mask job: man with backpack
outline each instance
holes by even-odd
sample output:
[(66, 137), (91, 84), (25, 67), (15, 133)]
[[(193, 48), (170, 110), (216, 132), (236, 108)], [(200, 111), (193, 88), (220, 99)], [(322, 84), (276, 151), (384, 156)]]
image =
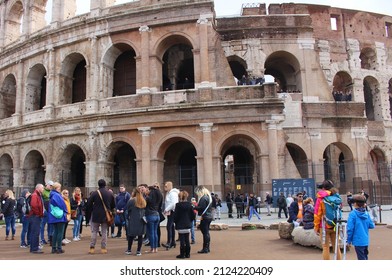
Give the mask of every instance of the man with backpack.
[[(29, 219), (28, 215), (30, 211), (30, 206), (31, 194), (29, 190), (26, 189), (22, 191), (21, 195), (17, 201), (16, 207), (16, 211), (20, 221), (22, 223), (21, 240), (20, 247), (23, 248), (27, 248), (30, 243), (30, 231), (28, 230), (29, 226)], [(27, 243), (26, 240), (26, 234), (27, 236)]]
[(322, 189), (317, 193), (316, 198), (317, 196), (316, 204), (314, 208), (314, 229), (317, 235), (320, 235), (323, 252), (322, 254), (324, 260), (330, 260), (330, 244), (332, 243), (333, 250), (336, 254), (336, 259), (341, 261), (342, 257), (339, 247), (335, 248), (337, 243), (336, 242), (336, 236), (340, 236), (336, 234), (336, 230), (340, 230), (337, 224), (341, 217), (341, 210), (340, 206), (342, 202), (337, 190), (331, 180), (326, 180), (318, 187)]

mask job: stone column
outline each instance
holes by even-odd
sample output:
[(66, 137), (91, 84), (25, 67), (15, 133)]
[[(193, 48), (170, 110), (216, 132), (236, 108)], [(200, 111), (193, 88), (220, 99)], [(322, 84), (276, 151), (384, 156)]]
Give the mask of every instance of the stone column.
[(267, 125), (268, 129), (268, 142), (269, 164), (269, 182), (273, 179), (275, 179), (280, 178), (279, 171), (279, 165), (278, 148), (279, 142), (277, 132), (278, 129), (281, 129), (280, 124), (283, 120), (277, 117), (273, 116), (271, 120), (266, 120)]
[(146, 25), (139, 27), (139, 31), (141, 35), (141, 56), (140, 65), (139, 65), (141, 70), (139, 75), (139, 70), (136, 74), (140, 77), (136, 81), (140, 81), (137, 85), (138, 90), (136, 91), (139, 93), (149, 93), (150, 91), (149, 86), (150, 82), (149, 77), (150, 77), (150, 73), (149, 68), (150, 70), (149, 59), (149, 34), (152, 30)]
[(54, 97), (58, 92), (54, 89), (56, 89), (55, 80), (56, 64), (55, 51), (53, 47), (49, 47), (47, 50), (48, 71), (46, 75), (47, 81), (47, 91), (45, 104), (44, 108), (45, 114), (46, 119), (52, 119), (55, 117), (54, 114)]
[(24, 63), (21, 59), (18, 63), (17, 70), (18, 75), (16, 75), (16, 99), (15, 110), (15, 114), (12, 115), (13, 119), (13, 125), (20, 125), (22, 121), (23, 107), (25, 98), (24, 97), (24, 82), (23, 84), (24, 76)]
[(212, 174), (213, 169), (213, 165), (212, 144), (212, 134), (211, 134), (213, 127), (213, 123), (199, 123), (200, 129), (203, 133), (203, 174), (203, 179), (202, 184), (206, 187), (207, 187), (212, 191), (214, 191), (213, 172)]
[(5, 35), (5, 26), (6, 8), (6, 4), (3, 0), (0, 4), (0, 51), (4, 45)]
[(53, 0), (52, 5), (52, 15), (51, 24), (53, 28), (56, 28), (60, 26), (61, 22), (67, 19), (74, 17), (76, 13), (76, 0), (65, 0), (67, 1), (61, 0)]
[(199, 58), (200, 64), (199, 62), (200, 67), (199, 72), (200, 70), (200, 81), (201, 85), (205, 86), (209, 86), (209, 61), (208, 40), (208, 29), (209, 21), (208, 19), (204, 17), (200, 17), (197, 22), (197, 23), (199, 27), (199, 41), (200, 51)]
[(99, 62), (98, 53), (99, 51), (98, 40), (96, 36), (92, 36), (89, 40), (90, 40), (91, 50), (91, 60), (88, 68), (87, 69), (86, 77), (87, 81), (86, 98), (86, 110), (85, 114), (92, 114), (96, 113), (99, 109), (99, 103), (97, 93), (99, 92), (98, 88), (100, 75), (99, 77), (100, 72), (98, 68)]
[(141, 156), (141, 168), (142, 172), (141, 176), (142, 182), (150, 182), (151, 180), (151, 137), (150, 137), (152, 132), (151, 127), (139, 127), (138, 129), (139, 133), (142, 137)]
[(27, 1), (24, 1), (23, 20), (22, 24), (21, 37), (22, 40), (26, 40), (29, 36), (31, 32), (31, 14), (32, 16), (31, 10), (33, 5), (32, 5), (30, 0), (25, 0)]
[(13, 169), (12, 167), (13, 173), (13, 187), (21, 187), (23, 182), (22, 183), (23, 173), (23, 163), (20, 158), (20, 155), (21, 149), (20, 145), (14, 145), (12, 146), (13, 156)]

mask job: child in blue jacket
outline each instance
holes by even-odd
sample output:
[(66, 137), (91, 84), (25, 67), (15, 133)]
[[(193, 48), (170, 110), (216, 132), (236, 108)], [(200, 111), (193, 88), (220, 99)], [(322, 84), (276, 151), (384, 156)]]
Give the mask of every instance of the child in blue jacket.
[(369, 214), (366, 210), (366, 198), (362, 195), (354, 195), (352, 199), (354, 204), (354, 210), (350, 212), (347, 223), (347, 243), (354, 245), (358, 260), (368, 260), (369, 231), (369, 229), (373, 229), (375, 226)]

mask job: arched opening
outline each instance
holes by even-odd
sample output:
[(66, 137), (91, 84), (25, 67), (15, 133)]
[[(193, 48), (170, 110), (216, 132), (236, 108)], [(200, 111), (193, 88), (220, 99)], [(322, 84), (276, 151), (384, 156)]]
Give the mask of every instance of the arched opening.
[(70, 144), (72, 145), (67, 146), (60, 158), (60, 167), (59, 174), (60, 182), (64, 188), (70, 188), (81, 187), (81, 188), (86, 186), (85, 180), (86, 174), (86, 168), (85, 164), (86, 160), (86, 157), (82, 149), (78, 146), (74, 144)]
[(373, 165), (375, 171), (380, 182), (390, 182), (390, 176), (389, 167), (385, 159), (385, 156), (383, 151), (378, 148), (377, 148), (370, 150), (370, 155)]
[(302, 148), (296, 145), (291, 143), (287, 143), (286, 146), (287, 149), (291, 158), (295, 165), (296, 166), (297, 172), (300, 176), (300, 178), (309, 178), (308, 165), (308, 160), (306, 154)]
[(231, 56), (227, 58), (234, 77), (235, 77), (236, 83), (238, 85), (239, 85), (239, 81), (241, 81), (244, 76), (247, 78), (248, 78), (246, 61), (245, 61), (241, 58), (237, 56)]
[(222, 168), (223, 180), (225, 187), (225, 195), (229, 192), (236, 194), (244, 193), (252, 193), (260, 195), (258, 188), (260, 184), (260, 174), (257, 173), (259, 169), (256, 160), (258, 151), (254, 142), (246, 136), (238, 135), (231, 137), (225, 141), (221, 151), (222, 159)]
[(6, 14), (6, 18), (4, 23), (5, 25), (5, 34), (4, 32), (5, 37), (4, 39), (5, 45), (7, 45), (17, 40), (18, 40), (22, 33), (23, 28), (22, 24), (23, 20), (23, 13), (24, 7), (22, 1), (16, 1), (10, 9), (10, 10), (5, 13)]
[(159, 47), (158, 52), (162, 52), (162, 59), (163, 63), (162, 68), (162, 90), (166, 90), (187, 89), (194, 88), (195, 81), (194, 76), (194, 60), (192, 48), (192, 44), (185, 38), (181, 36), (170, 36), (163, 41)]
[(130, 47), (126, 45), (122, 44), (123, 45), (115, 47), (122, 49), (128, 48), (123, 53), (119, 55), (115, 62), (114, 66), (113, 85), (113, 96), (121, 96), (133, 94), (136, 94), (136, 62), (135, 57), (136, 55), (134, 49), (129, 49)]
[(11, 156), (7, 154), (3, 154), (0, 158), (0, 189), (5, 189), (13, 187), (13, 162)]
[(338, 142), (331, 144), (327, 146), (323, 153), (324, 167), (324, 179), (329, 179), (333, 181), (336, 186), (340, 188), (340, 192), (343, 193), (353, 190), (353, 180), (355, 176), (353, 157), (352, 152), (345, 144)]
[(371, 48), (364, 48), (363, 50), (362, 48), (360, 55), (361, 67), (362, 69), (373, 70), (377, 70), (377, 56), (375, 50), (374, 50)]
[(302, 92), (301, 74), (299, 60), (294, 56), (290, 53), (283, 51), (279, 51), (277, 52), (273, 53), (266, 59), (265, 64), (265, 75), (270, 75), (274, 77), (275, 81), (278, 85), (278, 92)]
[(25, 112), (30, 112), (42, 109), (46, 103), (46, 69), (42, 64), (38, 64), (31, 68), (27, 78), (26, 95)]
[(15, 113), (16, 99), (16, 80), (14, 75), (10, 74), (5, 78), (5, 79), (2, 86), (0, 90), (0, 119), (2, 119), (10, 117)]
[(28, 153), (25, 158), (23, 166), (23, 172), (22, 185), (25, 187), (30, 188), (35, 186), (36, 184), (46, 182), (44, 181), (45, 177), (45, 168), (44, 161), (43, 157), (39, 151), (35, 150), (33, 150)]
[(382, 109), (380, 97), (379, 83), (378, 82), (374, 77), (366, 76), (363, 83), (364, 88), (363, 91), (364, 91), (365, 107), (367, 119), (370, 121), (381, 121), (382, 119)]
[(60, 88), (63, 90), (59, 97), (59, 105), (81, 102), (86, 99), (86, 87), (87, 83), (86, 78), (87, 78), (86, 71), (86, 61), (82, 55), (78, 53), (72, 53), (65, 58), (62, 64), (60, 79)]
[(353, 82), (351, 77), (348, 73), (343, 71), (339, 71), (335, 76), (333, 82), (333, 89), (332, 93), (335, 101), (350, 101), (352, 100), (353, 88)]
[(133, 188), (137, 186), (137, 176), (136, 159), (136, 155), (134, 149), (127, 143), (120, 141), (111, 144), (109, 148), (110, 154), (109, 161), (113, 163), (112, 174), (111, 172), (112, 179), (112, 183), (113, 187), (118, 188), (120, 184), (124, 184), (128, 189), (128, 187)]
[(197, 171), (196, 150), (192, 144), (188, 141), (180, 138), (171, 139), (171, 143), (165, 152), (164, 157), (165, 164), (164, 165), (164, 181), (171, 181), (181, 189), (187, 191), (190, 195), (194, 196), (194, 188), (198, 185), (197, 175)]

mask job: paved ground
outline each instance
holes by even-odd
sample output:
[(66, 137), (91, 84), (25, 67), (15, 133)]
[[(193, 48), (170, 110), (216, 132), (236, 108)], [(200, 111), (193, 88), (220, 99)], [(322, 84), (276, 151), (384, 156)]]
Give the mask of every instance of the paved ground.
[[(289, 240), (280, 239), (277, 230), (260, 230), (242, 231), (239, 225), (248, 220), (244, 219), (231, 219), (223, 218), (215, 222), (225, 223), (230, 226), (228, 230), (220, 231), (211, 231), (211, 254), (197, 254), (196, 250), (200, 250), (202, 237), (200, 231), (196, 231), (196, 244), (192, 246), (191, 259), (198, 260), (321, 260), (321, 249), (304, 247), (295, 244)], [(179, 247), (167, 251), (163, 248), (159, 248), (159, 252), (155, 254), (144, 253), (150, 248), (143, 246), (143, 255), (139, 257), (133, 255), (129, 256), (124, 254), (127, 244), (125, 238), (109, 238), (107, 256), (99, 253), (92, 255), (87, 254), (89, 246), (89, 227), (84, 228), (82, 240), (78, 242), (72, 242), (64, 247), (65, 254), (57, 255), (50, 254), (50, 248), (47, 244), (44, 248), (44, 255), (29, 254), (28, 249), (19, 248), (20, 225), (17, 229), (17, 241), (4, 241), (5, 231), (4, 225), (0, 230), (0, 259), (11, 260), (48, 260), (101, 260), (105, 259), (116, 260), (138, 259), (143, 260), (174, 260), (179, 253)], [(392, 211), (382, 211), (382, 224), (377, 226), (371, 233), (370, 259), (377, 260), (392, 260), (392, 242), (391, 237), (392, 229), (387, 228), (386, 224), (392, 224)], [(285, 219), (277, 219), (277, 214), (273, 213), (270, 217), (263, 214), (261, 224), (269, 225)], [(354, 250), (347, 253), (347, 259), (352, 260), (357, 259)], [(163, 224), (162, 229), (162, 241), (166, 241), (166, 230)], [(67, 236), (70, 240), (72, 225), (68, 225)], [(226, 213), (221, 217), (227, 217)], [(254, 223), (257, 218), (253, 218)]]

